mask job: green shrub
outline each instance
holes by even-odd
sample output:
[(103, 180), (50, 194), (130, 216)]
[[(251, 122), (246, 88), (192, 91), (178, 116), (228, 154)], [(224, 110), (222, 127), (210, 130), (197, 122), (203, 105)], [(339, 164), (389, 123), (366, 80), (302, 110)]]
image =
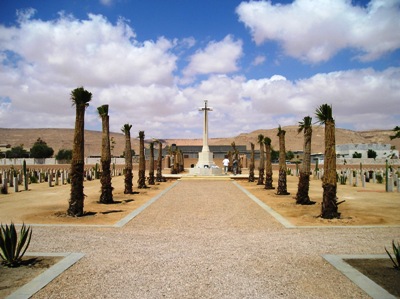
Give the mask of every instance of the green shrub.
[(346, 175), (340, 175), (339, 178), (341, 186), (342, 185), (346, 185), (347, 177)]
[(3, 261), (2, 263), (9, 267), (17, 267), (21, 264), (22, 258), (26, 251), (29, 246), (32, 234), (31, 227), (26, 228), (25, 224), (22, 225), (19, 235), (19, 239), (15, 227), (13, 223), (11, 223), (10, 227), (1, 225), (0, 230), (0, 257)]
[(379, 184), (382, 184), (383, 182), (383, 176), (380, 174), (376, 174), (376, 179)]
[(385, 249), (386, 253), (387, 253), (391, 260), (393, 264), (395, 269), (400, 270), (400, 244), (398, 241), (397, 246), (397, 248), (393, 239), (392, 241), (392, 245), (393, 251), (395, 258), (396, 259), (394, 259), (386, 248), (385, 246)]

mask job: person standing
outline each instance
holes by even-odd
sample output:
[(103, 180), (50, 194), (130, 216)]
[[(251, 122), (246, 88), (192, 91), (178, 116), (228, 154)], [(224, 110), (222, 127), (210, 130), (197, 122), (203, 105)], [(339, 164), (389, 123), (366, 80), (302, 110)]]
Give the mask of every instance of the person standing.
[(228, 160), (227, 156), (224, 157), (226, 158), (222, 161), (224, 169), (224, 173), (227, 174), (228, 170), (229, 162), (229, 158)]

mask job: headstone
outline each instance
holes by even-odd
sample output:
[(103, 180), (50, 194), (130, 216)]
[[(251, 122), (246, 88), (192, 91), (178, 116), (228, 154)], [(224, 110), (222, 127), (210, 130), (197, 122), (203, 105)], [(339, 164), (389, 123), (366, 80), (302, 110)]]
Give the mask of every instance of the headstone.
[(64, 185), (65, 183), (65, 173), (63, 170), (61, 173), (61, 185)]
[(361, 174), (362, 183), (362, 187), (365, 188), (366, 178), (365, 174)]
[(14, 179), (14, 192), (18, 192), (18, 178), (16, 177), (12, 178)]
[(53, 177), (53, 175), (51, 171), (49, 171), (48, 174), (48, 183), (49, 187), (53, 187), (52, 183)]
[(4, 177), (3, 180), (3, 184), (2, 189), (3, 189), (5, 194), (9, 193), (8, 192), (8, 181), (7, 177)]

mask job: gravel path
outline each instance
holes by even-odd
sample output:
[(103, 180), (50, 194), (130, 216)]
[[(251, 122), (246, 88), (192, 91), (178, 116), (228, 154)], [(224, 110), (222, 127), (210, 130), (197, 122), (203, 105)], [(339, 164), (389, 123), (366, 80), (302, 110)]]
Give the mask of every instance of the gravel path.
[(122, 228), (56, 227), (36, 227), (29, 251), (56, 252), (83, 252), (85, 257), (36, 294), (32, 298), (369, 298), (365, 293), (323, 259), (321, 254), (375, 254), (384, 253), (383, 246), (399, 236), (398, 228), (336, 228), (286, 229), (256, 204), (231, 181), (182, 180), (147, 209)]

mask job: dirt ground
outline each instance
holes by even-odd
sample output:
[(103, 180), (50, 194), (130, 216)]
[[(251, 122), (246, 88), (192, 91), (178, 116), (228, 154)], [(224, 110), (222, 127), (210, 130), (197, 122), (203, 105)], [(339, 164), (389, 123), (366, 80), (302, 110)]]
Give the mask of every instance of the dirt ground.
[[(173, 179), (163, 183), (157, 183), (146, 189), (138, 189), (134, 187), (134, 194), (123, 194), (124, 186), (123, 176), (117, 176), (112, 178), (114, 201), (117, 203), (109, 205), (99, 204), (100, 180), (85, 181), (84, 186), (86, 216), (77, 218), (66, 216), (70, 189), (70, 185), (49, 187), (47, 183), (29, 184), (29, 191), (21, 191), (14, 193), (13, 188), (9, 188), (9, 195), (0, 194), (0, 223), (13, 223), (40, 224), (68, 224), (91, 225), (113, 225), (127, 215), (173, 183)], [(400, 225), (400, 219), (398, 211), (400, 210), (400, 193), (396, 192), (386, 193), (384, 184), (366, 183), (366, 188), (338, 184), (338, 201), (346, 200), (338, 206), (341, 213), (341, 219), (326, 220), (316, 217), (320, 214), (322, 197), (322, 188), (321, 181), (312, 178), (310, 182), (310, 198), (317, 203), (311, 206), (296, 205), (294, 198), (297, 192), (298, 177), (287, 175), (287, 189), (290, 195), (280, 196), (276, 194), (276, 190), (267, 190), (255, 183), (250, 183), (245, 180), (239, 180), (240, 184), (261, 200), (283, 216), (293, 224), (298, 226), (353, 225)], [(277, 175), (275, 171), (273, 186), (277, 186)], [(134, 176), (134, 186), (138, 185)]]
[[(174, 182), (170, 181), (147, 186), (150, 188), (142, 189), (138, 189), (134, 176), (133, 186), (134, 194), (124, 194), (124, 176), (117, 176), (112, 178), (113, 194), (114, 204), (107, 205), (98, 203), (100, 195), (100, 180), (84, 181), (84, 187), (85, 201), (84, 206), (85, 216), (81, 217), (70, 217), (66, 215), (70, 193), (70, 185), (64, 185), (49, 187), (47, 182), (36, 184), (30, 184), (28, 192), (24, 190), (14, 193), (13, 188), (9, 188), (9, 194), (0, 194), (0, 219), (2, 223), (8, 223), (12, 222), (16, 223), (35, 224), (65, 224), (88, 225), (113, 225), (134, 210), (138, 208), (147, 201), (172, 184)], [(24, 187), (19, 186), (20, 190)]]
[[(293, 225), (300, 226), (355, 225), (400, 225), (400, 192), (385, 192), (385, 184), (380, 184), (366, 183), (365, 187), (360, 186), (356, 187), (348, 185), (337, 185), (337, 192), (338, 202), (346, 200), (338, 206), (342, 218), (329, 220), (317, 217), (321, 211), (321, 206), (323, 190), (321, 180), (311, 178), (309, 194), (311, 200), (317, 204), (308, 206), (296, 205), (295, 198), (297, 191), (298, 177), (294, 176), (287, 176), (287, 190), (291, 195), (276, 195), (276, 190), (265, 190), (262, 185), (258, 185), (244, 181), (240, 181), (240, 184), (262, 201), (290, 221)], [(277, 178), (275, 173), (274, 178), (273, 186), (277, 188)]]

